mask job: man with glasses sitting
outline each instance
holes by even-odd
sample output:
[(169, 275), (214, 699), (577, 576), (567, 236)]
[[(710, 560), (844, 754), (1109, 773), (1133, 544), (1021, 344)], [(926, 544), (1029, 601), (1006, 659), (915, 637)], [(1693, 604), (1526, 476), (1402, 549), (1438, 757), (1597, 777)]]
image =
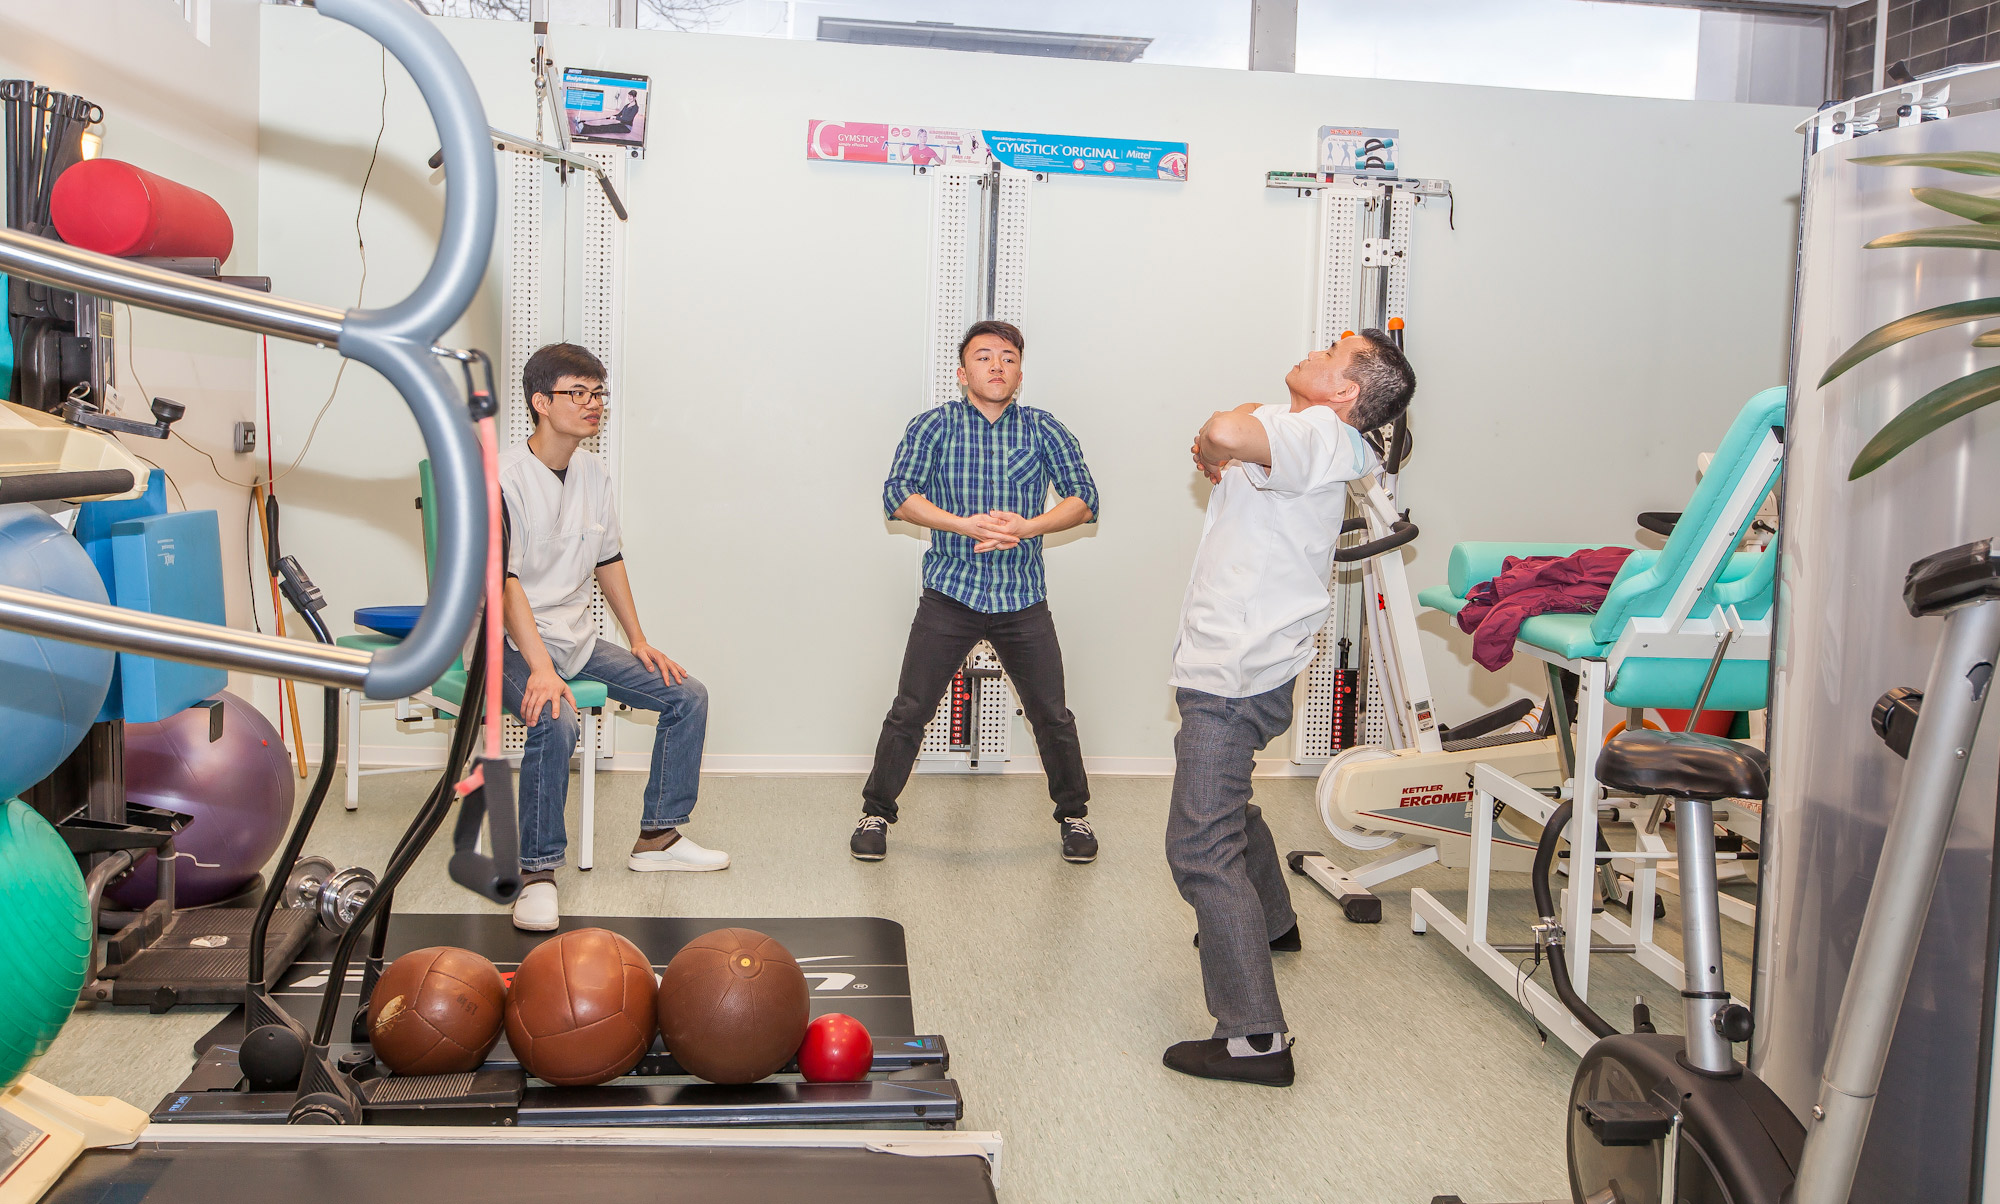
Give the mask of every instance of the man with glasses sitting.
[[(528, 727), (519, 778), (520, 860), (524, 884), (514, 908), (513, 923), (526, 931), (551, 931), (560, 924), (554, 873), (565, 862), (569, 763), (581, 730), (569, 679), (602, 682), (611, 700), (660, 713), (638, 837), (627, 863), (632, 871), (716, 871), (730, 864), (726, 853), (703, 848), (680, 832), (695, 807), (709, 700), (704, 686), (645, 639), (623, 559), (612, 481), (602, 461), (580, 445), (599, 431), (608, 399), (603, 365), (588, 349), (560, 342), (539, 349), (523, 367), (523, 387), (536, 427), (529, 440), (500, 454), (500, 476), (508, 533), (504, 612), (503, 695), (506, 707)], [(593, 578), (630, 644), (630, 650), (599, 638), (590, 611)]]

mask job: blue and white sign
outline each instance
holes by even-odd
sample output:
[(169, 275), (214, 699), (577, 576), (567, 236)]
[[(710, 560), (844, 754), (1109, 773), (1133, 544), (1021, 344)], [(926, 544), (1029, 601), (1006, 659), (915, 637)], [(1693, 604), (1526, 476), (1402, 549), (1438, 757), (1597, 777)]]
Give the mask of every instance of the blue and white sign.
[(984, 132), (989, 153), (1003, 165), (1025, 171), (1058, 174), (1101, 175), (1182, 181), (1188, 177), (1188, 144), (988, 130)]

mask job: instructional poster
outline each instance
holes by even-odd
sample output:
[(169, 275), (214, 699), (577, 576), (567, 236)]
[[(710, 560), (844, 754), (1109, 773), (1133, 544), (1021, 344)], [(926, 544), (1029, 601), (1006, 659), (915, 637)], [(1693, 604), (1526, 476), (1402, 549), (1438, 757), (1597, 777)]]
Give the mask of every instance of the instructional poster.
[(952, 164), (982, 165), (989, 160), (981, 131), (909, 124), (884, 124), (814, 120), (808, 123), (808, 158), (925, 167)]
[(813, 159), (929, 167), (947, 165), (983, 167), (995, 161), (1012, 168), (1049, 174), (1077, 174), (1183, 181), (1187, 178), (1189, 158), (1186, 143), (966, 129), (915, 124), (886, 124), (813, 120), (808, 122), (807, 155)]
[(1009, 167), (1046, 173), (1112, 175), (1180, 181), (1187, 179), (1188, 161), (1187, 144), (1078, 136), (986, 131), (987, 142), (998, 160)]
[(563, 107), (571, 141), (613, 144), (643, 151), (648, 113), (649, 77), (607, 71), (566, 68), (563, 73)]
[(1319, 170), (1325, 175), (1343, 175), (1367, 178), (1394, 179), (1399, 175), (1396, 164), (1400, 135), (1398, 130), (1364, 127), (1322, 126), (1319, 132)]

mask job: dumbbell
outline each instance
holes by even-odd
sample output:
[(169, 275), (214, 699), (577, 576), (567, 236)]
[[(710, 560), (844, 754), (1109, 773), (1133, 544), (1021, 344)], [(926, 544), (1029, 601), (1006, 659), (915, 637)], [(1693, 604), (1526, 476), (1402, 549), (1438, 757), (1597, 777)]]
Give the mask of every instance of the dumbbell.
[(376, 874), (363, 867), (336, 868), (329, 859), (315, 855), (307, 855), (300, 858), (287, 878), (282, 898), (283, 905), (290, 908), (315, 910), (321, 927), (336, 933), (344, 931), (371, 897), (377, 884)]

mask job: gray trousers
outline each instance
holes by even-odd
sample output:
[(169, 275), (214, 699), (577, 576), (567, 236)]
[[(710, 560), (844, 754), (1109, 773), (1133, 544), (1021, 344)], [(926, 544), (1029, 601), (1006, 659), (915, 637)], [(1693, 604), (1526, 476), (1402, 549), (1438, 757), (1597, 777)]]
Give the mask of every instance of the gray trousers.
[(1200, 956), (1207, 1007), (1216, 1020), (1215, 1038), (1287, 1031), (1275, 984), (1269, 942), (1296, 924), (1282, 865), (1260, 809), (1251, 803), (1253, 755), (1291, 726), (1293, 682), (1249, 698), (1227, 698), (1185, 688), (1176, 690), (1181, 723), (1175, 742), (1176, 764), (1166, 838), (1166, 855), (1179, 893), (1195, 910), (1200, 938)]

